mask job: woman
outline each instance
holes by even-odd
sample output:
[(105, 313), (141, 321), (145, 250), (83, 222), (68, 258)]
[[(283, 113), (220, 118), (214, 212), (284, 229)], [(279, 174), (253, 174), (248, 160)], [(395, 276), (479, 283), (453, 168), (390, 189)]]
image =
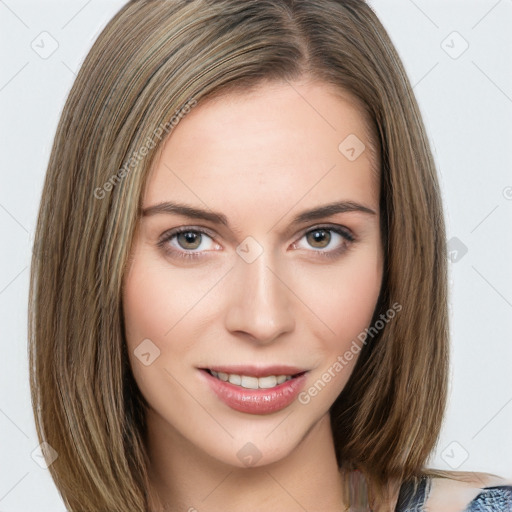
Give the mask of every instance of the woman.
[(31, 385), (38, 435), (59, 454), (49, 468), (69, 511), (238, 510), (476, 510), (498, 501), (492, 510), (511, 510), (512, 484), (495, 475), (438, 471), (425, 467), (440, 432), (447, 392), (448, 340), (445, 230), (435, 168), (416, 101), (397, 53), (373, 11), (363, 1), (138, 1), (128, 2), (101, 33), (82, 66), (62, 114), (50, 160), (39, 215), (31, 279), (30, 320)]

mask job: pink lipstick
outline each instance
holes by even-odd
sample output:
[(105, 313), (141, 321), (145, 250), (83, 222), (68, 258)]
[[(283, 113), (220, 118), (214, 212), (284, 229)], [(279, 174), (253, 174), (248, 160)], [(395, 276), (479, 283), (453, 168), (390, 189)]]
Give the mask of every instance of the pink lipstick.
[(200, 368), (200, 374), (218, 398), (231, 408), (240, 412), (263, 415), (279, 411), (290, 405), (296, 398), (305, 384), (307, 371), (299, 368), (282, 365), (276, 365), (264, 367), (242, 365), (236, 366), (213, 366), (209, 368)]

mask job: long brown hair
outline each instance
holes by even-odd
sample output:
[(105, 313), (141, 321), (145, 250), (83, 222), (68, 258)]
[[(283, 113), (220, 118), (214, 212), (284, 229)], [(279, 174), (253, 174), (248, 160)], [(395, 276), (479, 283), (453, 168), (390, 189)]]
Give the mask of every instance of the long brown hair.
[(135, 384), (126, 353), (121, 302), (123, 282), (146, 178), (165, 137), (186, 111), (207, 98), (247, 90), (265, 81), (290, 82), (307, 76), (328, 83), (349, 94), (364, 108), (380, 159), (382, 232), (385, 251), (383, 286), (374, 319), (398, 302), (402, 311), (364, 346), (348, 383), (331, 408), (331, 420), (339, 468), (360, 470), (375, 501), (384, 497), (389, 479), (414, 479), (423, 474), (444, 475), (425, 467), (439, 434), (446, 401), (448, 364), (447, 274), (444, 222), (436, 171), (417, 102), (397, 52), (374, 12), (363, 0), (136, 0), (128, 2), (105, 27), (86, 57), (64, 107), (53, 145), (40, 206), (31, 272), (29, 307), (29, 349), (32, 400), (39, 439), (48, 442), (59, 454), (49, 469), (69, 511), (144, 511), (149, 509), (148, 457), (144, 445), (144, 400)]

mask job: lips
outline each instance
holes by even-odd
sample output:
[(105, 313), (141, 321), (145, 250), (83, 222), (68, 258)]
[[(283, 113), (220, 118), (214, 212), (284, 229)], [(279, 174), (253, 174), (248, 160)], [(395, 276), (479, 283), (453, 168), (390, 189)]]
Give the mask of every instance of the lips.
[(199, 369), (201, 377), (220, 400), (236, 411), (252, 414), (269, 414), (283, 409), (291, 404), (304, 386), (306, 379), (307, 371), (296, 367), (277, 365), (264, 367), (244, 366), (217, 366)]

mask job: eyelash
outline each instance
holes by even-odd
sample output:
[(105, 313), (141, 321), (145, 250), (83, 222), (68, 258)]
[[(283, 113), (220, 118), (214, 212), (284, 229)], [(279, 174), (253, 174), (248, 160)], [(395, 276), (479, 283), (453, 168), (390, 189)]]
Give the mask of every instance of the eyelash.
[[(167, 254), (188, 260), (201, 258), (201, 252), (183, 251), (172, 249), (164, 247), (166, 243), (179, 234), (186, 232), (205, 234), (210, 238), (214, 238), (210, 233), (202, 228), (194, 227), (179, 227), (163, 234), (161, 238), (156, 245), (167, 253)], [(320, 257), (335, 258), (345, 252), (355, 240), (353, 236), (349, 231), (338, 226), (320, 225), (309, 229), (302, 234), (299, 240), (308, 234), (317, 231), (331, 231), (337, 233), (344, 239), (344, 243), (340, 248), (328, 251), (317, 250), (312, 252), (318, 253)]]

